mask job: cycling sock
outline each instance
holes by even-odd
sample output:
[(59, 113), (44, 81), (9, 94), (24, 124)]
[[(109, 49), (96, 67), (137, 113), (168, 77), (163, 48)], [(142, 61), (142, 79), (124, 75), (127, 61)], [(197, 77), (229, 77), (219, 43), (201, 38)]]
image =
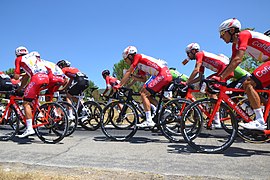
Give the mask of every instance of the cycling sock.
[(73, 110), (71, 109), (69, 109), (69, 116), (72, 116), (73, 114)]
[(214, 122), (219, 123), (220, 121), (220, 115), (219, 117), (220, 113), (218, 112), (217, 112), (214, 118)]
[(26, 121), (27, 129), (32, 129), (32, 119), (27, 119)]
[(264, 124), (265, 124), (263, 116), (262, 109), (260, 108), (256, 109), (254, 109), (254, 113), (256, 114), (256, 119), (259, 123)]
[(147, 111), (145, 112), (146, 116), (146, 121), (148, 122), (152, 122), (151, 111)]

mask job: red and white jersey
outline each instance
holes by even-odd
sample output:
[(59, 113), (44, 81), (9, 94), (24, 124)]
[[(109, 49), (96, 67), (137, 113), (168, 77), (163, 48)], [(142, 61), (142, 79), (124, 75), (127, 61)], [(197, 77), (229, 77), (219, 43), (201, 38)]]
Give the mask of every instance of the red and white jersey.
[(46, 68), (50, 71), (51, 71), (52, 74), (58, 76), (62, 76), (64, 77), (65, 75), (60, 67), (55, 64), (55, 63), (45, 60), (43, 60), (44, 63)]
[(117, 78), (110, 76), (106, 76), (106, 80), (105, 78), (107, 88), (109, 89), (114, 86), (118, 84), (120, 84), (120, 82)]
[(20, 68), (21, 68), (31, 77), (36, 74), (38, 73), (42, 73), (47, 74), (48, 72), (43, 61), (39, 59), (34, 55), (32, 53), (22, 56), (20, 56), (15, 59), (15, 72), (16, 74), (20, 74)]
[(238, 38), (238, 42), (237, 44), (233, 44), (232, 49), (232, 57), (235, 57), (237, 50), (242, 50), (246, 51), (247, 54), (256, 59), (259, 61), (264, 62), (268, 60), (270, 60), (270, 37), (265, 35), (264, 34), (248, 30), (245, 30), (240, 32)]
[(197, 53), (196, 54), (196, 63), (202, 63), (202, 65), (200, 69), (200, 72), (204, 73), (205, 68), (207, 68), (215, 72), (219, 73), (224, 70), (224, 69), (229, 63), (229, 59), (225, 58), (226, 57), (221, 56), (211, 53), (205, 51), (201, 51)]
[(153, 58), (154, 57), (147, 56), (143, 54), (136, 54), (134, 57), (132, 65), (135, 69), (136, 67), (140, 70), (141, 70), (150, 75), (157, 76), (160, 72), (162, 68), (166, 67), (166, 63), (164, 63), (164, 61)]

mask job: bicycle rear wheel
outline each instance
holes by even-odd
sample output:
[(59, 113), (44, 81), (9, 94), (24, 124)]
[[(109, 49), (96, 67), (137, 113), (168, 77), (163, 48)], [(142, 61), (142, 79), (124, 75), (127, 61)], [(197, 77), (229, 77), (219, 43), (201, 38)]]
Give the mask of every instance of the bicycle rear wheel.
[(102, 118), (102, 110), (101, 106), (97, 103), (93, 101), (89, 101), (85, 102), (79, 107), (78, 112), (79, 122), (82, 127), (86, 130), (94, 131), (98, 129), (100, 127), (100, 123)]
[(214, 99), (202, 99), (195, 102), (188, 106), (184, 112), (183, 118), (181, 120), (181, 128), (183, 136), (186, 142), (194, 149), (199, 152), (205, 152), (210, 153), (221, 152), (225, 150), (230, 147), (234, 140), (237, 134), (237, 126), (238, 128), (237, 122), (235, 118), (234, 112), (225, 104), (221, 103), (219, 110), (220, 119), (222, 126), (226, 126), (226, 129), (222, 128), (218, 128), (210, 127), (207, 125), (209, 118), (213, 113), (213, 108), (218, 101)]
[(34, 122), (33, 126), (37, 136), (44, 142), (47, 143), (54, 144), (60, 142), (66, 135), (68, 131), (68, 117), (64, 108), (59, 104), (55, 102), (49, 102), (40, 106), (36, 111), (34, 117)]
[(20, 121), (17, 114), (15, 109), (11, 107), (7, 110), (8, 117), (7, 115), (7, 118), (3, 117), (2, 122), (0, 125), (0, 140), (3, 141), (7, 141), (13, 139), (19, 130), (19, 127)]
[(132, 137), (133, 137), (137, 130), (137, 126), (136, 126), (138, 119), (138, 115), (136, 109), (130, 104), (126, 102), (116, 101), (107, 105), (104, 109), (104, 117), (102, 121), (101, 122), (101, 127), (103, 132), (109, 139), (117, 141), (123, 141), (128, 140)]
[[(69, 135), (73, 134), (77, 127), (78, 123), (78, 115), (74, 106), (69, 103), (64, 101), (57, 102), (59, 103), (59, 104), (63, 106), (63, 107), (67, 113), (68, 114), (69, 114), (68, 119), (68, 130), (66, 136), (71, 136)], [(71, 115), (68, 113), (72, 112), (72, 115)]]
[(179, 99), (174, 99), (169, 101), (163, 106), (161, 111), (159, 115), (159, 120), (158, 122), (160, 126), (161, 130), (161, 131), (166, 138), (172, 142), (182, 142), (183, 140), (181, 129), (180, 120), (186, 107), (192, 103), (191, 101), (181, 98), (177, 98)]

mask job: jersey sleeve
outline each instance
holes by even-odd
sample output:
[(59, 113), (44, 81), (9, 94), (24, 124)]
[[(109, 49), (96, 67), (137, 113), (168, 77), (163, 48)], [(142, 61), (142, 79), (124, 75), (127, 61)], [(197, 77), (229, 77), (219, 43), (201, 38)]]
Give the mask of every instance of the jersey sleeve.
[(204, 55), (204, 54), (201, 50), (201, 52), (196, 53), (196, 63), (202, 63)]
[(139, 61), (142, 57), (142, 55), (140, 54), (136, 54), (134, 57), (132, 65), (134, 69), (137, 65), (138, 65)]
[[(201, 50), (200, 52), (196, 53), (196, 61), (197, 65), (198, 63), (202, 63), (203, 62), (204, 54)], [(205, 67), (203, 66), (201, 66), (199, 72), (204, 73)]]
[(244, 50), (244, 52), (247, 48), (249, 39), (251, 38), (251, 33), (248, 31), (243, 31), (239, 33), (238, 42), (238, 50)]
[(22, 57), (21, 56), (15, 59), (15, 71), (14, 69), (15, 74), (20, 74), (20, 64)]

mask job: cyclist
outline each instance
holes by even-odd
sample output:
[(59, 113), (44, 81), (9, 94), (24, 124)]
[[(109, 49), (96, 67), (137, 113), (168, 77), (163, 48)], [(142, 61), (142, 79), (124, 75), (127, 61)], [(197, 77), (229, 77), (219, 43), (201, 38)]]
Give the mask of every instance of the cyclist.
[[(102, 75), (105, 80), (106, 84), (106, 88), (102, 94), (101, 93), (102, 98), (110, 89), (110, 92), (108, 96), (109, 96), (110, 98), (113, 93), (113, 88), (111, 88), (118, 84), (121, 83), (119, 82), (121, 81), (116, 78), (112, 76), (110, 76), (110, 71), (108, 70), (103, 70), (102, 73)], [(117, 97), (112, 97), (115, 98)]]
[(126, 84), (129, 79), (131, 75), (134, 71), (136, 67), (140, 70), (143, 71), (148, 74), (155, 77), (148, 82), (144, 84), (140, 92), (141, 93), (141, 97), (146, 115), (146, 121), (140, 124), (138, 124), (138, 127), (153, 127), (155, 124), (152, 119), (151, 115), (150, 102), (151, 96), (160, 91), (167, 85), (172, 81), (172, 77), (167, 66), (159, 60), (149, 56), (147, 56), (143, 54), (137, 54), (137, 48), (133, 46), (129, 46), (123, 51), (122, 56), (126, 63), (130, 65), (130, 67), (125, 74), (120, 83), (114, 87), (117, 89)]
[(270, 85), (270, 81), (269, 79), (270, 73), (269, 69), (270, 65), (270, 38), (262, 33), (246, 30), (240, 31), (241, 27), (240, 21), (234, 18), (223, 21), (219, 27), (220, 38), (224, 40), (224, 42), (228, 43), (232, 43), (232, 52), (231, 61), (227, 68), (221, 74), (218, 80), (225, 80), (228, 76), (242, 61), (244, 54), (246, 53), (255, 59), (264, 63), (256, 69), (254, 71), (250, 77), (244, 82), (243, 86), (253, 109), (256, 115), (256, 120), (249, 123), (239, 123), (239, 125), (245, 128), (250, 129), (264, 130), (266, 127), (261, 107), (261, 103), (260, 98), (258, 94), (255, 90), (255, 88), (262, 88), (266, 87)]
[[(89, 85), (88, 77), (78, 69), (74, 67), (70, 67), (71, 63), (69, 61), (65, 60), (61, 60), (57, 62), (57, 66), (59, 66), (62, 70), (63, 72), (66, 76), (64, 84), (61, 90), (66, 90), (67, 92), (67, 103), (68, 101), (71, 105), (72, 104), (71, 99), (72, 99), (74, 95), (80, 95)], [(71, 116), (73, 115), (72, 110), (71, 108), (69, 114)], [(71, 117), (69, 118), (73, 118), (75, 117)]]
[[(196, 62), (195, 67), (188, 80), (187, 79), (187, 84), (190, 85), (200, 81), (205, 70), (205, 68), (209, 69), (215, 72), (215, 73), (211, 75), (206, 79), (213, 78), (220, 75), (227, 66), (229, 63), (229, 58), (222, 54), (218, 55), (204, 51), (201, 51), (198, 43), (190, 43), (186, 48), (186, 52), (188, 57), (187, 61), (192, 60), (196, 60)], [(213, 126), (217, 128), (221, 127), (219, 113), (218, 111), (214, 118)], [(228, 76), (226, 79), (227, 80), (235, 76), (233, 70)], [(211, 95), (212, 98), (217, 98), (217, 96), (215, 95)], [(197, 79), (196, 77), (199, 73), (199, 77)], [(237, 72), (237, 76), (239, 74), (238, 70)]]
[[(65, 75), (59, 66), (58, 67), (55, 63), (42, 59), (41, 59), (43, 62), (48, 71), (49, 79), (49, 84), (47, 88), (46, 94), (51, 95), (55, 92), (59, 90), (60, 86), (64, 84), (64, 79)], [(30, 53), (34, 54), (39, 60), (40, 58), (40, 53), (36, 51)], [(46, 101), (47, 101), (51, 100), (47, 98)]]
[[(26, 125), (27, 127), (25, 132), (21, 135), (18, 137), (25, 137), (31, 135), (35, 133), (32, 126), (32, 112), (31, 105), (30, 105), (33, 100), (38, 97), (39, 94), (41, 89), (44, 85), (48, 85), (49, 81), (48, 72), (43, 62), (36, 57), (32, 53), (28, 54), (28, 50), (24, 47), (20, 46), (20, 47), (16, 48), (15, 53), (16, 55), (15, 64), (14, 79), (18, 80), (20, 77), (20, 68), (22, 68), (26, 73), (21, 80), (21, 84), (17, 91), (18, 91), (22, 90), (25, 86), (25, 89), (23, 99), (23, 105), (25, 113), (26, 121)], [(30, 80), (28, 84), (28, 82), (29, 78)]]

